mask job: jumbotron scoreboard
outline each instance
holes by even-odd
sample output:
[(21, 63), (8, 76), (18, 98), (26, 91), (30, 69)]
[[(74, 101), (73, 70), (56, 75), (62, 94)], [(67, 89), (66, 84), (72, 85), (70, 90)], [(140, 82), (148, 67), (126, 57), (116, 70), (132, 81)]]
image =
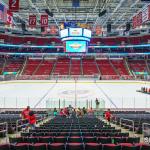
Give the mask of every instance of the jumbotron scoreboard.
[(70, 28), (62, 30), (60, 32), (61, 41), (62, 39), (64, 47), (64, 52), (69, 53), (86, 53), (88, 50), (88, 46), (91, 38), (91, 34), (92, 34), (90, 30), (81, 28)]

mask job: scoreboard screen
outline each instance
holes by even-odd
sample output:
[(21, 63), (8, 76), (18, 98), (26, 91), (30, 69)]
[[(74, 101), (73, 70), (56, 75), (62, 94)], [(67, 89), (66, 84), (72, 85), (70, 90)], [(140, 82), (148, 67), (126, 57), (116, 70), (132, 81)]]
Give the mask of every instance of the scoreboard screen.
[(60, 35), (61, 38), (64, 38), (68, 36), (68, 29), (63, 29), (65, 30), (61, 30)]
[(69, 31), (69, 36), (82, 36), (82, 28), (70, 28)]
[(77, 53), (86, 52), (87, 50), (87, 42), (85, 41), (66, 41), (66, 52), (73, 53)]

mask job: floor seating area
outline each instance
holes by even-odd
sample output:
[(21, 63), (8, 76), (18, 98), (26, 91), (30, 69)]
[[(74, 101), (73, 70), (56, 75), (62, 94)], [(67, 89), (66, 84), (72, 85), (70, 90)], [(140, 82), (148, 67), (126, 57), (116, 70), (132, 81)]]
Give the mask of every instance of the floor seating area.
[(139, 137), (129, 137), (129, 133), (124, 133), (119, 129), (115, 129), (115, 127), (112, 127), (106, 123), (98, 119), (93, 117), (77, 118), (66, 118), (58, 116), (58, 117), (52, 119), (40, 126), (35, 128), (36, 129), (30, 129), (29, 132), (23, 132), (22, 131), (21, 136), (14, 137), (9, 139), (10, 144), (6, 144), (0, 145), (0, 149), (3, 150), (148, 150), (150, 149), (150, 145), (143, 144), (139, 143)]
[[(112, 119), (113, 123), (114, 123), (118, 125), (120, 124), (120, 119), (123, 118), (128, 120), (122, 120), (122, 124), (121, 126), (126, 129), (130, 129), (128, 130), (133, 131), (134, 129), (135, 133), (140, 134), (142, 134), (142, 124), (145, 123), (150, 123), (150, 119), (149, 115), (150, 113), (148, 112), (146, 112), (142, 111), (144, 112), (138, 111), (140, 112), (135, 111), (131, 112), (133, 111), (129, 112), (121, 112), (123, 113), (118, 112), (118, 113), (116, 112), (112, 115), (116, 118), (113, 120)], [(132, 122), (132, 121), (134, 121), (134, 126)]]

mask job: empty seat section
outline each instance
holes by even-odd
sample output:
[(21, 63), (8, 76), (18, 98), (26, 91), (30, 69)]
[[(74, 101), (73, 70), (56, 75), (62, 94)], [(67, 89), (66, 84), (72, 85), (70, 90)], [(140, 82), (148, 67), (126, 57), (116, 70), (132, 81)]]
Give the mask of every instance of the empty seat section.
[(3, 68), (5, 61), (3, 58), (0, 58), (0, 74), (2, 74)]
[(118, 71), (119, 75), (129, 75), (129, 72), (127, 70), (123, 60), (111, 60), (111, 62), (116, 69)]
[(56, 60), (44, 60), (40, 65), (36, 72), (35, 71), (35, 75), (50, 75), (52, 71), (55, 61)]
[(24, 59), (13, 58), (11, 59), (7, 59), (5, 67), (3, 71), (4, 72), (18, 72), (20, 69), (21, 71), (21, 69), (23, 65)]
[(86, 75), (90, 75), (99, 74), (99, 72), (97, 68), (96, 63), (94, 59), (84, 59), (82, 60), (83, 74)]
[(72, 59), (71, 62), (71, 66), (70, 75), (81, 75), (81, 61), (80, 60)]
[(96, 60), (97, 63), (100, 71), (102, 75), (117, 75), (114, 69), (111, 65), (109, 61), (110, 60)]
[(24, 70), (23, 75), (32, 75), (38, 66), (40, 64), (41, 60), (35, 60), (29, 59), (26, 65)]
[(130, 67), (133, 72), (147, 72), (147, 68), (146, 65), (145, 60), (129, 60), (128, 62)]
[(69, 58), (59, 58), (57, 61), (54, 72), (52, 73), (55, 75), (69, 75), (70, 60)]

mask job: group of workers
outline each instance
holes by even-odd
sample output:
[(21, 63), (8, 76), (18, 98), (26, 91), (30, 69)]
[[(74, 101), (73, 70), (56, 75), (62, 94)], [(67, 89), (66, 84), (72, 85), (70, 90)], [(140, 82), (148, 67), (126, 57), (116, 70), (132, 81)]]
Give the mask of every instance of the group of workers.
[(70, 104), (69, 107), (66, 107), (62, 109), (61, 108), (59, 113), (55, 107), (53, 112), (54, 116), (58, 116), (57, 115), (64, 117), (70, 118), (74, 118), (79, 117), (80, 118), (86, 115), (90, 115), (88, 116), (93, 115), (94, 115), (94, 112), (92, 108), (88, 109), (87, 110), (84, 106), (81, 110), (81, 108), (73, 108)]
[(150, 93), (150, 88), (145, 87), (141, 87), (141, 92), (146, 93)]
[[(69, 107), (63, 108), (65, 109), (60, 109), (60, 112), (58, 112), (56, 108), (54, 108), (53, 115), (56, 116), (58, 115), (63, 117), (70, 118), (81, 118), (86, 115), (86, 116), (91, 117), (89, 116), (94, 116), (94, 110), (92, 108), (88, 109), (87, 110), (84, 106), (81, 110), (81, 108), (73, 108), (70, 104)], [(108, 123), (110, 123), (112, 116), (110, 109), (108, 109), (104, 114), (104, 116)]]
[[(92, 108), (88, 109), (87, 110), (84, 106), (82, 109), (78, 108), (74, 109), (76, 108), (73, 108), (70, 104), (69, 107), (67, 107), (63, 109), (59, 110), (61, 111), (59, 113), (56, 108), (54, 108), (53, 115), (55, 116), (59, 115), (63, 117), (72, 118), (80, 118), (86, 115), (89, 117), (92, 116), (94, 116), (94, 110)], [(27, 120), (28, 123), (27, 124), (25, 128), (27, 131), (28, 127), (29, 127), (33, 129), (35, 128), (36, 122), (36, 116), (32, 110), (31, 111), (29, 106), (26, 106), (28, 107), (24, 109), (21, 114), (23, 120)], [(105, 115), (104, 115), (106, 120), (110, 123), (111, 118), (112, 116), (109, 108), (105, 113)]]
[(27, 121), (26, 129), (28, 129), (28, 127), (35, 128), (36, 122), (36, 114), (35, 116), (34, 111), (31, 110), (29, 106), (26, 106), (28, 107), (24, 109), (21, 114), (22, 118), (22, 119)]

